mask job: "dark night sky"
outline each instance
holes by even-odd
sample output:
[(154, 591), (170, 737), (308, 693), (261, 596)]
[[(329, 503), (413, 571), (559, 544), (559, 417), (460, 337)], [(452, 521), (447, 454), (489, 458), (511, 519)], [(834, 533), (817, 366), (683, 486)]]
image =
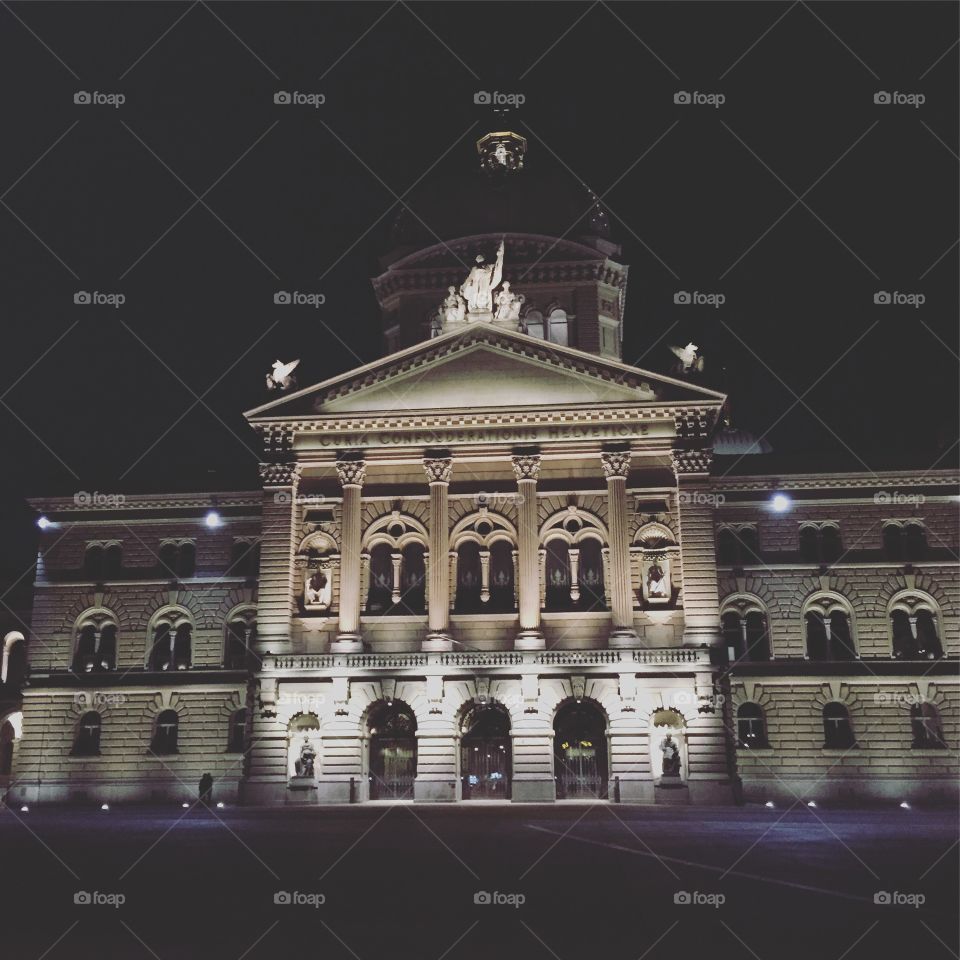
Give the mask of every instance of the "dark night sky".
[[(724, 364), (738, 422), (807, 464), (931, 466), (957, 437), (957, 5), (952, 3), (523, 4), (515, 3), (11, 4), (0, 12), (4, 147), (0, 154), (0, 308), (5, 331), (0, 426), (6, 459), (0, 498), (5, 539), (0, 578), (12, 581), (28, 568), (33, 548), (25, 495), (253, 487), (258, 449), (240, 414), (264, 399), (263, 378), (274, 358), (302, 357), (300, 384), (313, 383), (378, 355), (378, 313), (370, 285), (398, 197), (444, 154), (434, 176), (475, 165), (474, 142), (485, 131), (509, 125), (529, 138), (528, 172), (564, 165), (604, 198), (630, 267), (625, 359), (665, 373), (672, 361), (665, 344), (698, 341), (715, 371)], [(504, 118), (472, 101), (477, 89), (524, 93), (527, 102)], [(324, 293), (321, 310), (274, 306), (275, 289)], [(673, 305), (674, 290), (723, 292), (722, 309)], [(322, 108), (275, 106), (272, 93), (279, 89), (325, 94)], [(76, 290), (124, 293), (122, 308), (73, 305)], [(124, 93), (123, 107), (74, 105), (76, 90)], [(723, 107), (674, 105), (676, 90), (724, 93)], [(877, 290), (924, 294), (923, 307), (874, 305)], [(873, 104), (877, 90), (925, 94), (923, 106)]]

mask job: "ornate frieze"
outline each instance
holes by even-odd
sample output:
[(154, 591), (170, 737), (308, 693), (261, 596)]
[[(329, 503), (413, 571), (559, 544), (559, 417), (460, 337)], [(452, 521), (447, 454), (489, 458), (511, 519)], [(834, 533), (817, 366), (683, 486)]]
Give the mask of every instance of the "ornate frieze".
[(298, 481), (302, 468), (301, 464), (294, 462), (288, 463), (261, 463), (259, 467), (259, 473), (265, 487), (285, 487), (294, 486)]
[(674, 471), (678, 478), (683, 475), (708, 474), (713, 458), (712, 450), (707, 448), (685, 450), (672, 450), (672, 458)]

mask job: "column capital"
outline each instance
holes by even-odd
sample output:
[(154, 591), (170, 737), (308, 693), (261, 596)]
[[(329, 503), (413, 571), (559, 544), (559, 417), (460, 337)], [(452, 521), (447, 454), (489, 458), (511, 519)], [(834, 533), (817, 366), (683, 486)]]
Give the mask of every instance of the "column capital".
[(338, 460), (336, 463), (338, 478), (342, 486), (355, 486), (360, 487), (364, 483), (366, 463), (364, 460)]
[(675, 449), (671, 451), (674, 472), (677, 477), (699, 474), (709, 474), (714, 452), (709, 448), (696, 448), (694, 449)]
[(423, 463), (424, 469), (428, 480), (430, 484), (438, 483), (449, 484), (452, 476), (452, 458), (448, 457), (440, 458), (424, 458)]
[(283, 487), (294, 486), (298, 482), (302, 469), (302, 465), (296, 462), (286, 463), (260, 463), (259, 472), (265, 487)]
[(537, 480), (539, 475), (541, 460), (540, 455), (520, 455), (512, 457), (512, 464), (516, 479), (518, 482), (522, 480)]
[(605, 452), (601, 454), (601, 462), (605, 478), (609, 480), (613, 478), (626, 478), (629, 471), (631, 459), (631, 453), (628, 451), (619, 451), (615, 452)]

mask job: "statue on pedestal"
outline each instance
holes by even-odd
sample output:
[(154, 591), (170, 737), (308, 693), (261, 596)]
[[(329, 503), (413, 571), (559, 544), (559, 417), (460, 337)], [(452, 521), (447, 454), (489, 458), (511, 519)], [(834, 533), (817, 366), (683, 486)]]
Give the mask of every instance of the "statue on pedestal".
[(448, 295), (443, 302), (440, 311), (440, 315), (444, 325), (463, 322), (466, 309), (466, 305), (463, 299), (457, 292), (455, 286), (448, 287)]
[(299, 757), (295, 762), (295, 771), (297, 777), (310, 778), (314, 777), (314, 768), (316, 752), (306, 735), (302, 744)]
[(504, 280), (500, 291), (495, 298), (497, 307), (494, 319), (501, 322), (518, 322), (522, 305), (525, 297), (512, 293), (509, 281)]
[(680, 777), (680, 754), (678, 744), (673, 740), (672, 736), (669, 732), (660, 744), (660, 749), (663, 756), (662, 765), (662, 773), (663, 777)]
[(483, 255), (477, 256), (475, 265), (460, 288), (460, 293), (465, 300), (468, 314), (479, 313), (488, 313), (492, 311), (493, 303), (493, 296), (492, 291), (500, 284), (502, 276), (504, 252), (504, 244), (501, 240), (497, 253), (496, 262), (492, 265), (486, 265)]

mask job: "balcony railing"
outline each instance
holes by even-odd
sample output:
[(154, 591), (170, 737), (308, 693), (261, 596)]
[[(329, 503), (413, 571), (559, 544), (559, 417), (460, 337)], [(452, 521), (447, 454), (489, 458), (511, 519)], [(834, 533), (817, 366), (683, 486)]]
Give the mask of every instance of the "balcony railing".
[(397, 653), (280, 654), (263, 656), (262, 671), (268, 673), (311, 672), (338, 669), (356, 670), (373, 669), (389, 670), (446, 667), (488, 668), (534, 666), (623, 666), (634, 670), (639, 665), (659, 665), (668, 666), (703, 663), (709, 663), (709, 651), (705, 649), (668, 649), (621, 650), (504, 651), (477, 652)]

